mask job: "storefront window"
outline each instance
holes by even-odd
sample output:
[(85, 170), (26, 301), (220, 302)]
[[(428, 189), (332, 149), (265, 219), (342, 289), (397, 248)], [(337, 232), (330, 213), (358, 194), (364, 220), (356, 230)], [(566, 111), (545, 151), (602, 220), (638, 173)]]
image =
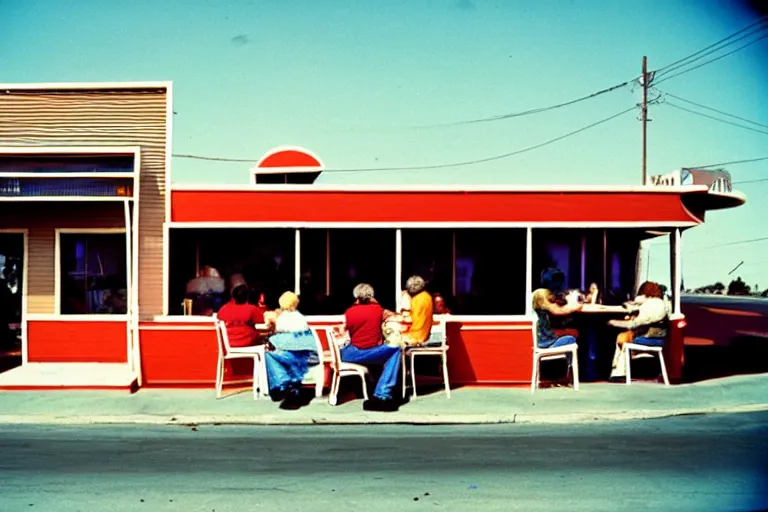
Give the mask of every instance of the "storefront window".
[(329, 305), (336, 314), (342, 314), (353, 302), (352, 290), (357, 284), (364, 282), (373, 286), (377, 300), (386, 308), (394, 310), (396, 306), (395, 251), (395, 229), (333, 229), (329, 231), (330, 243), (330, 292)]
[(126, 314), (127, 308), (126, 237), (124, 233), (60, 233), (60, 314)]
[(526, 229), (458, 229), (456, 233), (456, 281), (455, 314), (478, 315), (519, 315), (525, 313), (526, 249)]
[(418, 275), (425, 279), (428, 291), (434, 296), (438, 294), (443, 297), (447, 307), (453, 311), (456, 307), (453, 291), (453, 229), (402, 229), (402, 271), (401, 288), (404, 289), (407, 279), (413, 275)]
[(300, 308), (303, 313), (309, 315), (332, 315), (341, 313), (343, 305), (336, 306), (329, 295), (330, 287), (327, 264), (330, 245), (330, 232), (326, 229), (303, 229), (300, 234), (301, 238), (301, 254), (300, 261), (301, 265), (300, 288)]

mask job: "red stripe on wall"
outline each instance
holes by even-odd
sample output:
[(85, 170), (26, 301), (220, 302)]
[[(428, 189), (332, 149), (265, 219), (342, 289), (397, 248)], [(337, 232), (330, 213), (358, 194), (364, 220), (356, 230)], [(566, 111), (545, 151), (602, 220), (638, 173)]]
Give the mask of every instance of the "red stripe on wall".
[(699, 222), (684, 207), (678, 194), (651, 192), (402, 192), (348, 191), (200, 191), (177, 190), (172, 192), (172, 220), (178, 222), (529, 222)]
[(127, 323), (118, 321), (53, 321), (31, 320), (27, 322), (28, 358), (29, 362), (88, 362), (121, 363), (127, 362)]

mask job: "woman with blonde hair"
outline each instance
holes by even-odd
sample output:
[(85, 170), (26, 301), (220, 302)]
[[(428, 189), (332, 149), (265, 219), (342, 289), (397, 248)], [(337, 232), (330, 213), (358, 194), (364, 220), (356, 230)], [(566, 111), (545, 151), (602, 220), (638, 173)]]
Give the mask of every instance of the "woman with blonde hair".
[(319, 363), (315, 339), (304, 316), (298, 311), (299, 299), (295, 293), (289, 291), (282, 294), (279, 299), (279, 309), (265, 314), (265, 320), (268, 326), (274, 326), (275, 333), (268, 339), (273, 349), (265, 353), (265, 359), (270, 396), (276, 401), (283, 399), (290, 402), (294, 402), (299, 398), (302, 382), (310, 366)]

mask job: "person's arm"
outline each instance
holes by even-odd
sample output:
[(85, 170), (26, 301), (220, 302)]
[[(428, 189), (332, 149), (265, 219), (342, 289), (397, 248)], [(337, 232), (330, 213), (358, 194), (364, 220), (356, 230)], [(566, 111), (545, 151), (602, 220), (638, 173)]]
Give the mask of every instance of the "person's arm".
[(582, 304), (568, 304), (561, 306), (556, 303), (551, 301), (548, 296), (542, 295), (539, 303), (541, 308), (547, 311), (549, 314), (557, 316), (566, 316), (581, 310), (583, 306)]
[(643, 303), (639, 309), (638, 315), (629, 320), (622, 321), (618, 320), (609, 321), (609, 324), (614, 326), (632, 330), (641, 326), (653, 324), (662, 321), (667, 315), (666, 308), (663, 301), (649, 301)]

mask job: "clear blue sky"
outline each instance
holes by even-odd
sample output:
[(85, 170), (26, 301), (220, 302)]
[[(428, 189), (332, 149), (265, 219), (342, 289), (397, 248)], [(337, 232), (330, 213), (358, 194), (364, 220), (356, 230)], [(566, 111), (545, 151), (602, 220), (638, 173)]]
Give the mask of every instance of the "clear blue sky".
[[(648, 55), (650, 70), (663, 67), (727, 36), (755, 20), (755, 14), (733, 1), (500, 0), (316, 1), (77, 0), (0, 0), (0, 82), (174, 80), (175, 92), (174, 152), (256, 159), (275, 145), (294, 144), (314, 150), (330, 168), (364, 168), (449, 163), (506, 153), (548, 140), (629, 108), (640, 100), (640, 91), (628, 87), (567, 108), (498, 122), (433, 129), (418, 126), (496, 115), (563, 102), (639, 76), (642, 55)], [(485, 164), (435, 171), (329, 173), (320, 178), (327, 183), (385, 183), (639, 184), (640, 180), (640, 124), (632, 113), (538, 150)], [(764, 203), (768, 198), (768, 181), (740, 186), (750, 199), (745, 207), (709, 215), (706, 224), (684, 234), (684, 278), (688, 287), (726, 279), (728, 271), (744, 260), (738, 273), (750, 284), (768, 288), (768, 241), (712, 248), (716, 244), (766, 237)], [(650, 174), (666, 173), (678, 168), (768, 155), (768, 137), (660, 105), (651, 107), (648, 150)], [(768, 125), (765, 85), (768, 74), (768, 43), (768, 38), (728, 57), (659, 85), (660, 90)], [(249, 165), (173, 159), (174, 182), (245, 183)], [(768, 161), (730, 167), (735, 182), (768, 177)], [(668, 283), (668, 250), (661, 244), (651, 250), (651, 277)]]

